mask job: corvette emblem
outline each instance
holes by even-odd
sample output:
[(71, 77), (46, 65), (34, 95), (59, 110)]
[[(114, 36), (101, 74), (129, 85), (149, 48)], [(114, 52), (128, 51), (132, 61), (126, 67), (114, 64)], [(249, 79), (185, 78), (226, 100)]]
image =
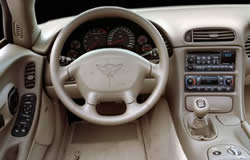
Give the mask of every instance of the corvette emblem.
[(124, 64), (107, 64), (103, 65), (99, 64), (96, 64), (97, 69), (103, 73), (103, 74), (109, 78), (113, 77), (118, 71), (122, 69), (123, 65)]
[(116, 73), (122, 69), (123, 65), (124, 64), (107, 64), (103, 65), (99, 64), (96, 64), (97, 69), (104, 75), (108, 78), (108, 87), (111, 88), (111, 80)]

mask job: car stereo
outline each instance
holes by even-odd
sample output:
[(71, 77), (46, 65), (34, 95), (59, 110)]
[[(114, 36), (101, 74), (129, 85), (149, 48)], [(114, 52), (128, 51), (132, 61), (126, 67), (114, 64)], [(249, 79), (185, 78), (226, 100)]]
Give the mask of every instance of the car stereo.
[(191, 51), (186, 54), (185, 59), (185, 71), (188, 72), (194, 72), (205, 71), (210, 72), (208, 71), (227, 72), (233, 71), (235, 70), (235, 66), (236, 54), (235, 50), (220, 50), (216, 51)]

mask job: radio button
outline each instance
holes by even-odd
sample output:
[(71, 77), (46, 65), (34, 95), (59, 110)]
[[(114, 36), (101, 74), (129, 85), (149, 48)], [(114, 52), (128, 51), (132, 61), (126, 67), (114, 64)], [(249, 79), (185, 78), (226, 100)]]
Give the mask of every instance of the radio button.
[(223, 91), (223, 87), (217, 87), (217, 90), (220, 91), (218, 92)]
[(200, 60), (196, 60), (196, 64), (199, 65), (201, 64), (201, 61)]
[(233, 71), (234, 70), (234, 66), (230, 65), (229, 68), (230, 71)]
[(189, 91), (193, 91), (194, 89), (194, 87), (189, 86), (188, 89)]
[(188, 65), (188, 69), (189, 71), (193, 71), (193, 69), (194, 69), (192, 65)]
[(201, 88), (200, 87), (196, 87), (196, 91), (201, 91)]
[(224, 66), (223, 65), (219, 65), (218, 67), (220, 71), (224, 71)]
[(208, 65), (207, 68), (208, 71), (212, 71), (212, 66), (210, 65)]
[(211, 66), (212, 70), (213, 71), (217, 71), (218, 69), (218, 67), (216, 66)]
[(214, 87), (208, 87), (209, 92), (210, 91), (214, 91), (215, 90)]

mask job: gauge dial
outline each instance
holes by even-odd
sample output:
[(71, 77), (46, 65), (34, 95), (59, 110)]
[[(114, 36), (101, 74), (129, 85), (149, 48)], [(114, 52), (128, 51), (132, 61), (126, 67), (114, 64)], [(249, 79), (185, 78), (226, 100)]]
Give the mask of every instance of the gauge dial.
[(79, 57), (80, 55), (81, 54), (77, 51), (73, 49), (71, 49), (67, 51), (67, 57), (69, 57), (73, 59), (75, 59)]
[(151, 51), (153, 49), (151, 44), (144, 44), (141, 49), (144, 53), (147, 52)]
[(137, 40), (138, 44), (142, 45), (148, 42), (148, 38), (144, 35), (140, 35)]
[(87, 51), (90, 51), (94, 49), (100, 48), (106, 46), (107, 42), (107, 31), (102, 28), (94, 28), (92, 29), (91, 29), (84, 35), (83, 42), (84, 49)]
[(74, 40), (70, 43), (70, 47), (73, 49), (80, 49), (81, 48), (81, 44), (80, 41), (76, 40)]
[(108, 36), (108, 38), (107, 42), (109, 46), (118, 46), (120, 47), (129, 49), (133, 49), (135, 45), (135, 36), (134, 34), (129, 28), (125, 27), (117, 27), (110, 31), (110, 32)]

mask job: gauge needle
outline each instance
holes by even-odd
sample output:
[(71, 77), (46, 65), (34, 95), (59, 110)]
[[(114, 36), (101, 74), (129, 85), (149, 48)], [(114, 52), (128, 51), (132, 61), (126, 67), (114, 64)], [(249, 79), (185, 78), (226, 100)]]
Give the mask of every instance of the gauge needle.
[(112, 45), (122, 42), (126, 39), (124, 38), (117, 40), (112, 42)]
[(151, 54), (156, 51), (157, 51), (156, 47), (155, 49), (152, 49), (152, 50), (145, 53), (140, 56), (144, 57)]

